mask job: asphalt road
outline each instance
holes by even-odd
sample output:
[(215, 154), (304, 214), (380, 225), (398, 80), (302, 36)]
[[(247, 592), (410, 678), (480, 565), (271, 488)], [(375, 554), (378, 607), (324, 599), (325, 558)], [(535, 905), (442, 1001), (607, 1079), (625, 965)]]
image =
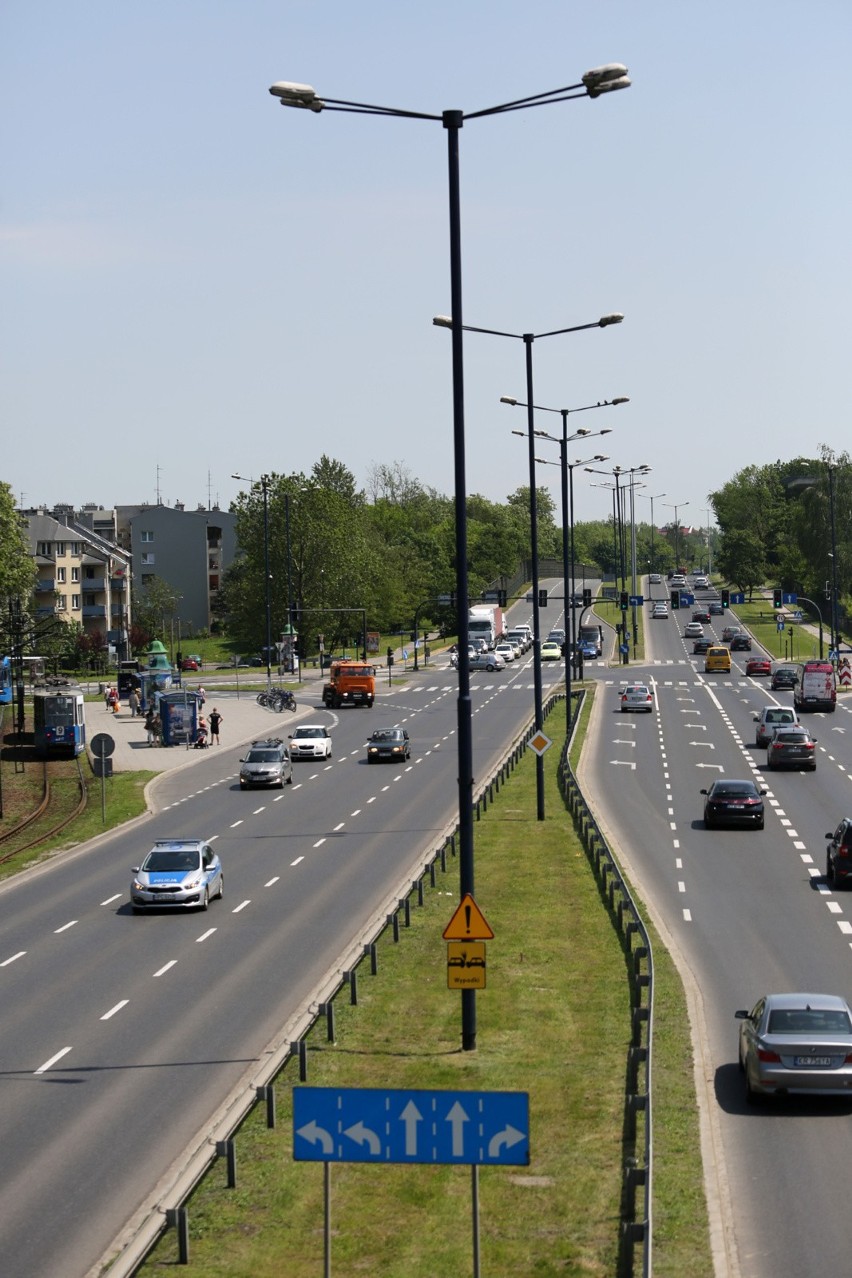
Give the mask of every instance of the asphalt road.
[[(0, 892), (0, 1071), (5, 1084), (0, 1095), (0, 1253), (4, 1278), (74, 1278), (88, 1270), (284, 1024), (310, 995), (392, 886), (418, 864), (457, 809), (456, 674), (448, 669), (427, 671), (409, 684), (381, 691), (373, 710), (315, 711), (333, 726), (334, 759), (295, 765), (294, 785), (272, 792), (238, 790), (238, 748), (207, 751), (190, 767), (158, 781), (156, 815), (6, 885)], [(205, 914), (132, 916), (127, 895), (131, 870), (156, 837), (202, 837), (213, 840), (224, 866), (226, 895)], [(487, 777), (533, 709), (530, 655), (502, 673), (472, 675), (474, 777)], [(404, 766), (367, 767), (364, 746), (367, 733), (378, 725), (404, 723), (412, 738), (412, 760)], [(555, 602), (542, 615), (542, 627), (559, 624), (561, 610)], [(561, 677), (561, 663), (544, 666), (545, 689)]]
[[(846, 1272), (849, 1249), (845, 1191), (852, 1101), (793, 1098), (756, 1109), (747, 1106), (737, 1063), (737, 1008), (750, 1008), (762, 992), (806, 989), (852, 996), (852, 896), (829, 890), (823, 878), (825, 834), (849, 808), (852, 771), (852, 707), (842, 701), (836, 713), (807, 715), (805, 721), (819, 741), (816, 773), (765, 771), (765, 750), (755, 747), (752, 714), (766, 703), (792, 704), (791, 693), (771, 694), (767, 678), (744, 678), (744, 654), (734, 654), (732, 675), (706, 675), (681, 632), (691, 613), (681, 611), (665, 621), (646, 621), (649, 663), (620, 671), (623, 677), (653, 683), (657, 709), (652, 715), (623, 715), (618, 711), (617, 677), (606, 676), (609, 689), (584, 766), (584, 780), (596, 792), (606, 825), (691, 973), (706, 1040), (707, 1105), (711, 1159), (714, 1135), (721, 1154), (717, 1188), (728, 1203), (735, 1242), (731, 1272), (751, 1278), (796, 1278), (816, 1272)], [(704, 830), (700, 789), (721, 775), (753, 777), (768, 788), (765, 830)]]

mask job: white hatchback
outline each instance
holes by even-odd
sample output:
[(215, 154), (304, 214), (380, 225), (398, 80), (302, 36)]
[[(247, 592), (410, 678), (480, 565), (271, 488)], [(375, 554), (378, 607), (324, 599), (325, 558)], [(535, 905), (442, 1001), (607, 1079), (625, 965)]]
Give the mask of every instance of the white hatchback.
[(324, 724), (302, 724), (296, 728), (289, 738), (290, 742), (290, 754), (292, 762), (301, 759), (330, 759), (332, 755), (332, 741)]

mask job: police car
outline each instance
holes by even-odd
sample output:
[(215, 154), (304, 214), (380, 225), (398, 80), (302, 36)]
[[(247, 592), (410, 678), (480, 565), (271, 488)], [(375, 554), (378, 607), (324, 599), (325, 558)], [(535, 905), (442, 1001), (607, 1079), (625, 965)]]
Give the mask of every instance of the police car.
[(149, 908), (194, 909), (206, 910), (211, 899), (224, 896), (224, 883), (222, 867), (218, 857), (210, 845), (200, 840), (157, 840), (139, 867), (134, 867), (130, 891), (131, 906), (135, 914)]

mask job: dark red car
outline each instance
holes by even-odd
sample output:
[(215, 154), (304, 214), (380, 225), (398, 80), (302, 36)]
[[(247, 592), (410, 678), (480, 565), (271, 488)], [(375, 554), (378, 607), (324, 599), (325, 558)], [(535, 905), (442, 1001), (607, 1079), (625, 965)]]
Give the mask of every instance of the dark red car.
[(771, 673), (771, 662), (768, 658), (759, 656), (752, 656), (747, 659), (745, 669), (746, 676), (769, 676)]

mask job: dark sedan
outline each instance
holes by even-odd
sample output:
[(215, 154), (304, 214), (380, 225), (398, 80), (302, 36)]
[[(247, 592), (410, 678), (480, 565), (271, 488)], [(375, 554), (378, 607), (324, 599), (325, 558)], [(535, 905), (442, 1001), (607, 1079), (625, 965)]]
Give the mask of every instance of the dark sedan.
[(367, 760), (369, 764), (385, 761), (404, 761), (410, 758), (410, 744), (407, 730), (399, 728), (390, 728), (386, 729), (378, 729), (372, 733), (367, 743)]
[(826, 859), (826, 878), (831, 888), (837, 888), (842, 884), (852, 880), (852, 817), (842, 818), (835, 831), (826, 833), (825, 837), (829, 840)]
[(779, 666), (772, 672), (771, 685), (772, 690), (776, 690), (791, 689), (795, 687), (797, 673), (795, 667), (785, 666)]
[(783, 767), (803, 768), (812, 771), (816, 769), (817, 763), (815, 748), (816, 741), (807, 730), (798, 725), (777, 728), (767, 745), (767, 766), (772, 769)]
[(744, 825), (759, 829), (764, 829), (764, 806), (763, 797), (768, 791), (764, 788), (759, 789), (752, 780), (719, 779), (700, 792), (705, 796), (704, 811), (704, 822), (707, 830), (722, 825)]
[(711, 621), (711, 615), (708, 609), (702, 609), (700, 608), (693, 611), (691, 620), (705, 624), (709, 624)]
[(702, 638), (696, 639), (693, 645), (693, 654), (706, 654), (708, 650), (714, 642), (711, 638), (703, 637)]
[(732, 652), (739, 651), (751, 651), (752, 645), (750, 637), (746, 634), (742, 633), (738, 633), (733, 635), (730, 641), (730, 649)]

